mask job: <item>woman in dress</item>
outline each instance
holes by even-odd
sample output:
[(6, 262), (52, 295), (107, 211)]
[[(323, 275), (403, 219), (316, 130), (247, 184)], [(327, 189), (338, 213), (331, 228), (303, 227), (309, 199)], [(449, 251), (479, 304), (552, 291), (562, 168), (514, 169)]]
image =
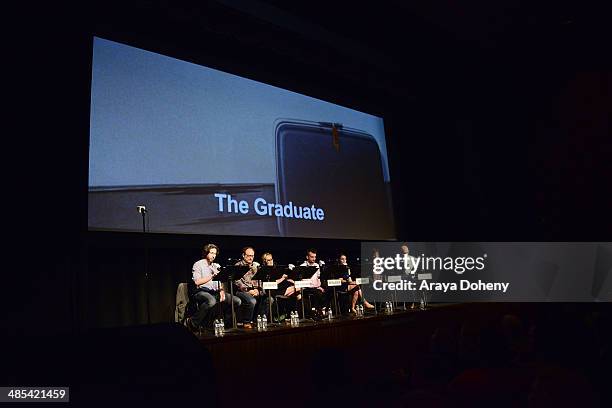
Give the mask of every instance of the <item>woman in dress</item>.
[(355, 306), (360, 297), (363, 299), (363, 304), (365, 308), (369, 309), (373, 309), (375, 306), (371, 304), (363, 297), (363, 293), (360, 286), (358, 285), (352, 280), (350, 268), (347, 262), (347, 256), (343, 253), (341, 253), (338, 259), (338, 264), (342, 266), (346, 266), (346, 271), (345, 275), (341, 278), (342, 282), (342, 289), (347, 291), (351, 298), (351, 307), (350, 309), (351, 313), (356, 313)]

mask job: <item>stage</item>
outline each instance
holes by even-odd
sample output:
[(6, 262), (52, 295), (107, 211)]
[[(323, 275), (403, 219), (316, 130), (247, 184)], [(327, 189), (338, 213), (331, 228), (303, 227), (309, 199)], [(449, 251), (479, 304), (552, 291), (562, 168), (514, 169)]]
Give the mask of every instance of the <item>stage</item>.
[[(500, 356), (496, 347), (503, 346), (502, 338), (489, 338), (486, 328), (496, 327), (504, 316), (522, 321), (524, 330), (535, 323), (538, 328), (540, 358), (548, 356), (565, 363), (589, 361), (595, 364), (601, 360), (582, 355), (579, 351), (597, 351), (597, 343), (581, 341), (581, 336), (590, 332), (579, 325), (581, 316), (588, 316), (591, 311), (610, 312), (606, 305), (567, 305), (535, 303), (467, 303), (463, 304), (434, 304), (426, 310), (411, 309), (390, 314), (369, 315), (362, 318), (349, 317), (314, 323), (303, 323), (298, 327), (270, 327), (267, 331), (237, 330), (216, 338), (211, 332), (198, 337), (181, 324), (167, 323), (90, 330), (76, 334), (7, 338), (8, 354), (2, 371), (4, 384), (41, 384), (70, 387), (70, 402), (89, 407), (95, 401), (104, 406), (121, 401), (167, 406), (200, 403), (208, 407), (271, 406), (311, 407), (316, 406), (391, 406), (405, 400), (407, 393), (420, 390), (436, 391), (436, 395), (449, 396), (447, 386), (452, 378), (443, 378), (449, 372), (447, 364), (457, 363), (458, 347), (464, 352), (484, 352), (491, 356)], [(561, 336), (580, 346), (567, 353), (566, 342), (553, 342)], [(514, 377), (532, 381), (527, 370)], [(524, 400), (527, 393), (511, 393)], [(601, 361), (601, 369), (607, 369), (606, 361)]]
[(259, 332), (255, 329), (236, 329), (216, 338), (211, 330), (197, 336), (201, 344), (211, 353), (215, 374), (216, 384), (221, 406), (235, 406), (238, 401), (248, 403), (252, 401), (250, 396), (261, 394), (253, 389), (253, 393), (236, 394), (237, 383), (261, 384), (262, 389), (274, 391), (265, 393), (274, 404), (291, 399), (293, 406), (306, 406), (317, 401), (319, 396), (324, 395), (326, 399), (344, 395), (342, 402), (353, 401), (357, 403), (371, 401), (376, 395), (377, 401), (385, 401), (380, 389), (391, 391), (395, 386), (402, 390), (402, 382), (408, 381), (408, 371), (415, 358), (429, 351), (432, 334), (438, 328), (456, 328), (466, 321), (483, 324), (508, 313), (520, 313), (526, 304), (480, 303), (464, 304), (434, 304), (425, 310), (416, 309), (398, 310), (391, 314), (367, 314), (363, 317), (339, 317), (329, 321), (301, 323), (298, 328), (286, 324)]

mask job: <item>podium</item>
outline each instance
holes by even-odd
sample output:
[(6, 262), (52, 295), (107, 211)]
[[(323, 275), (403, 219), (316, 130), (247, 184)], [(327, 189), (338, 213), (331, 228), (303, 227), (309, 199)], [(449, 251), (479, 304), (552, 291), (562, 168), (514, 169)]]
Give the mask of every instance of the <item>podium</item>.
[(227, 282), (230, 289), (231, 298), (232, 324), (232, 329), (237, 329), (236, 314), (233, 299), (234, 295), (233, 286), (233, 281), (240, 279), (250, 270), (250, 266), (241, 266), (231, 265), (223, 268), (216, 276), (216, 280), (220, 281)]

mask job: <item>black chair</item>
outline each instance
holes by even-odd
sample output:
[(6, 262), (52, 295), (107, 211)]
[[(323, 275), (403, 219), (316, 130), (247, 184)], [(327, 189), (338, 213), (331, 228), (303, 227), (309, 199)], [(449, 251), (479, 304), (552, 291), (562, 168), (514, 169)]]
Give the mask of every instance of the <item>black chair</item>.
[[(223, 310), (221, 302), (217, 302), (206, 314), (206, 315), (202, 322), (201, 327), (207, 329), (213, 329), (213, 321), (219, 318), (223, 319)], [(198, 290), (193, 281), (189, 281), (189, 302), (187, 306), (186, 317), (191, 317), (200, 309), (200, 304), (196, 301), (195, 296)]]
[(352, 296), (352, 292), (351, 292), (347, 290), (337, 290), (336, 293), (338, 305), (338, 308), (340, 312), (339, 314), (344, 315), (349, 314), (350, 310), (350, 304), (351, 300), (350, 297)]
[(286, 306), (289, 301), (289, 297), (288, 297), (284, 295), (276, 295), (274, 296), (276, 308), (276, 318), (279, 323), (283, 323), (280, 320), (280, 310), (279, 310), (282, 304), (284, 314), (286, 315)]

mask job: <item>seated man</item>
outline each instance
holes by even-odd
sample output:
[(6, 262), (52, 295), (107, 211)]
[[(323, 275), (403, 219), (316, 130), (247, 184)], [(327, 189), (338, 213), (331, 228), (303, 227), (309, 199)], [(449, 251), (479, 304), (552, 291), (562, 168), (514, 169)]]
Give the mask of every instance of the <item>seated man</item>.
[(218, 302), (225, 302), (226, 306), (224, 309), (226, 325), (231, 321), (231, 306), (231, 302), (233, 302), (235, 308), (240, 307), (241, 303), (240, 299), (225, 292), (223, 285), (213, 279), (218, 273), (219, 265), (213, 262), (220, 251), (215, 244), (208, 244), (203, 247), (202, 256), (204, 258), (194, 263), (192, 270), (192, 278), (196, 287), (196, 291), (193, 296), (194, 300), (198, 303), (199, 309), (192, 317), (187, 319), (187, 325), (192, 331), (196, 331), (202, 324), (208, 311)]
[(242, 278), (234, 281), (237, 290), (236, 295), (241, 299), (243, 308), (240, 320), (245, 328), (252, 328), (253, 319), (255, 314), (267, 314), (268, 301), (268, 297), (262, 289), (259, 281), (251, 280), (259, 268), (259, 263), (254, 262), (255, 253), (253, 247), (245, 247), (242, 251), (242, 259), (234, 265), (239, 266), (248, 266), (249, 270)]
[(320, 270), (326, 263), (322, 261), (317, 261), (317, 250), (312, 248), (307, 250), (306, 255), (306, 260), (298, 266), (313, 266), (317, 268), (317, 271), (310, 278), (312, 286), (304, 290), (304, 296), (310, 296), (312, 307), (318, 310), (324, 307), (328, 307), (331, 299), (330, 296), (331, 291), (326, 291), (324, 287), (322, 286), (320, 278)]

